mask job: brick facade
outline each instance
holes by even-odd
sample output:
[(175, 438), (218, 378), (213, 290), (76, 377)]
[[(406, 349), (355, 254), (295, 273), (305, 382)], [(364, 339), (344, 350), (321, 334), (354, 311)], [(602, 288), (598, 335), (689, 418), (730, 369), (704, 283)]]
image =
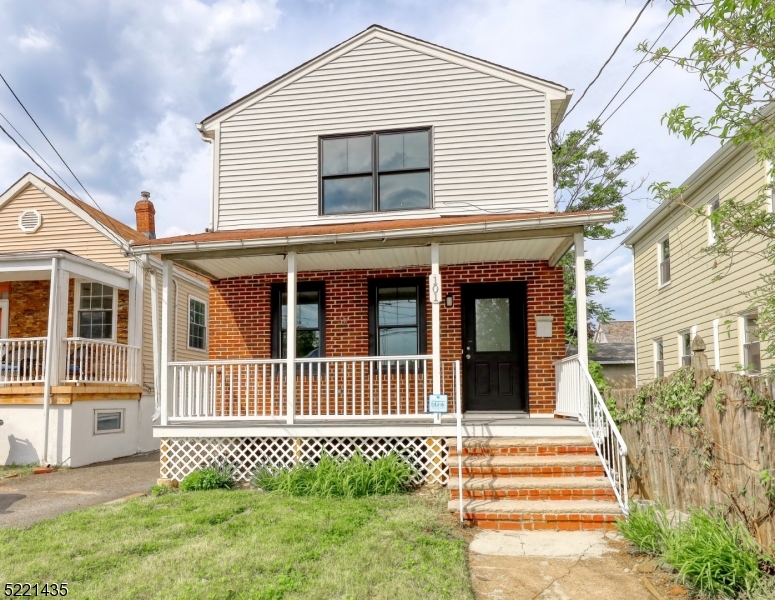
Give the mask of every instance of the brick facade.
[[(527, 281), (528, 406), (531, 413), (553, 413), (555, 388), (553, 363), (564, 356), (564, 325), (562, 271), (539, 261), (510, 261), (446, 266), (441, 268), (444, 295), (453, 293), (454, 307), (441, 306), (442, 361), (462, 358), (461, 284)], [(209, 355), (214, 360), (265, 358), (271, 357), (271, 283), (285, 283), (285, 273), (272, 273), (225, 279), (213, 283), (210, 290), (209, 323)], [(413, 268), (309, 272), (299, 272), (298, 282), (325, 281), (326, 356), (365, 356), (369, 354), (368, 331), (368, 280), (377, 278), (429, 276), (430, 267)], [(552, 315), (552, 338), (536, 338), (535, 315)], [(431, 341), (431, 303), (427, 301), (427, 341), (429, 354)]]
[[(45, 279), (35, 281), (11, 281), (9, 288), (9, 307), (8, 334), (10, 338), (46, 337), (47, 333), (48, 313), (50, 282)], [(128, 337), (128, 312), (129, 298), (128, 291), (118, 289), (117, 339), (118, 343), (127, 343)], [(69, 281), (68, 300), (68, 313), (67, 336), (71, 336), (73, 331), (74, 305), (74, 279)]]

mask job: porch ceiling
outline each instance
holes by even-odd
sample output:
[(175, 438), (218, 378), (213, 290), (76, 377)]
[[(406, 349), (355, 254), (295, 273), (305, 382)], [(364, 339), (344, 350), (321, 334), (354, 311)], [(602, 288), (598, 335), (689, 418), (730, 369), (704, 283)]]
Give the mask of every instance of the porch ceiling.
[[(300, 272), (354, 269), (372, 269), (395, 268), (430, 265), (430, 248), (428, 244), (409, 246), (355, 249), (336, 251), (313, 251), (297, 254), (297, 268)], [(570, 248), (572, 238), (562, 237), (440, 244), (440, 265), (446, 265), (513, 260), (548, 260), (559, 250)], [(264, 273), (281, 273), (287, 270), (285, 254), (267, 254), (267, 255), (214, 258), (188, 259), (184, 261), (176, 261), (193, 270), (218, 279)]]

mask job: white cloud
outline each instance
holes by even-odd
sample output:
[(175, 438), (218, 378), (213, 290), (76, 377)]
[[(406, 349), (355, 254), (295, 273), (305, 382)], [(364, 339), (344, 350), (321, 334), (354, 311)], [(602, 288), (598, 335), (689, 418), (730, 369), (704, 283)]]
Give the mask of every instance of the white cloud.
[(45, 50), (51, 48), (54, 44), (53, 40), (45, 33), (33, 27), (27, 27), (23, 37), (12, 37), (21, 50), (31, 50), (35, 51), (40, 50)]

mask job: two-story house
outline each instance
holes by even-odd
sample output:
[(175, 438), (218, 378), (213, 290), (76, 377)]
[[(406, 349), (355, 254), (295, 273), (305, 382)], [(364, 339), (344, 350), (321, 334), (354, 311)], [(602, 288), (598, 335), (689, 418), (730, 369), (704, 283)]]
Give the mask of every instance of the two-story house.
[(758, 160), (755, 151), (747, 144), (736, 146), (730, 143), (721, 147), (681, 185), (686, 189), (680, 200), (663, 203), (629, 234), (622, 244), (631, 248), (634, 262), (634, 290), (637, 384), (644, 384), (691, 364), (692, 341), (698, 334), (706, 344), (705, 352), (710, 368), (717, 370), (757, 373), (771, 361), (762, 355), (756, 324), (759, 309), (746, 293), (755, 290), (764, 274), (771, 273), (773, 267), (756, 252), (756, 243), (751, 241), (739, 246), (731, 265), (720, 263), (714, 256), (702, 251), (714, 244), (714, 232), (709, 220), (696, 215), (697, 209), (706, 214), (712, 213), (724, 200), (754, 201), (769, 182), (769, 167)]
[[(346, 454), (359, 450), (371, 458), (394, 449), (410, 459), (418, 471), (418, 482), (449, 483), (456, 490), (467, 473), (465, 492), (467, 517), (489, 527), (558, 526), (571, 527), (606, 526), (618, 512), (625, 478), (611, 466), (612, 490), (585, 424), (555, 417), (555, 412), (578, 417), (586, 381), (586, 339), (579, 359), (554, 365), (564, 357), (563, 280), (559, 260), (575, 244), (583, 277), (583, 227), (612, 220), (611, 212), (555, 213), (549, 134), (565, 112), (571, 89), (379, 27), (374, 26), (207, 117), (197, 126), (213, 155), (211, 226), (208, 232), (134, 244), (135, 254), (159, 254), (164, 265), (163, 306), (168, 308), (173, 263), (211, 278), (209, 361), (174, 361), (170, 355), (169, 309), (162, 310), (162, 421), (153, 434), (162, 439), (162, 477), (177, 480), (214, 458), (231, 461), (245, 480), (256, 466), (317, 459), (322, 452)], [(467, 441), (503, 463), (475, 465), (481, 453), (468, 453), (458, 464), (446, 439), (455, 436), (459, 416)], [(556, 372), (566, 372), (565, 396), (558, 406)], [(582, 285), (579, 322), (587, 322)], [(515, 475), (502, 478), (496, 495), (491, 474)], [(612, 441), (600, 426), (595, 442)], [(497, 504), (495, 496), (517, 503)]]
[[(159, 448), (152, 434), (152, 420), (159, 417), (153, 344), (154, 330), (160, 331), (158, 303), (154, 306), (151, 300), (161, 263), (154, 255), (141, 258), (130, 255), (130, 243), (147, 241), (155, 236), (155, 208), (146, 193), (135, 205), (137, 230), (127, 225), (32, 174), (27, 174), (0, 195), (0, 421), (0, 464), (44, 464), (78, 466)], [(177, 267), (172, 278), (172, 353), (180, 359), (195, 360), (207, 357), (206, 321), (208, 281)]]

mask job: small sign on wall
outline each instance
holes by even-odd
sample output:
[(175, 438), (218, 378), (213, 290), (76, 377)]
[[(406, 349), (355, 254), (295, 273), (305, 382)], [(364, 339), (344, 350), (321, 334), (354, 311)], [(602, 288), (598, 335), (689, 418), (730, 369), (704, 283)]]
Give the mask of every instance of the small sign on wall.
[(429, 277), (429, 291), (430, 299), (432, 304), (440, 304), (442, 301), (442, 289), (441, 278), (440, 274), (431, 274)]
[(552, 325), (553, 317), (550, 315), (543, 316), (537, 315), (535, 316), (536, 326), (536, 337), (551, 338), (552, 336)]
[(448, 395), (444, 394), (430, 394), (428, 397), (428, 413), (448, 413)]

